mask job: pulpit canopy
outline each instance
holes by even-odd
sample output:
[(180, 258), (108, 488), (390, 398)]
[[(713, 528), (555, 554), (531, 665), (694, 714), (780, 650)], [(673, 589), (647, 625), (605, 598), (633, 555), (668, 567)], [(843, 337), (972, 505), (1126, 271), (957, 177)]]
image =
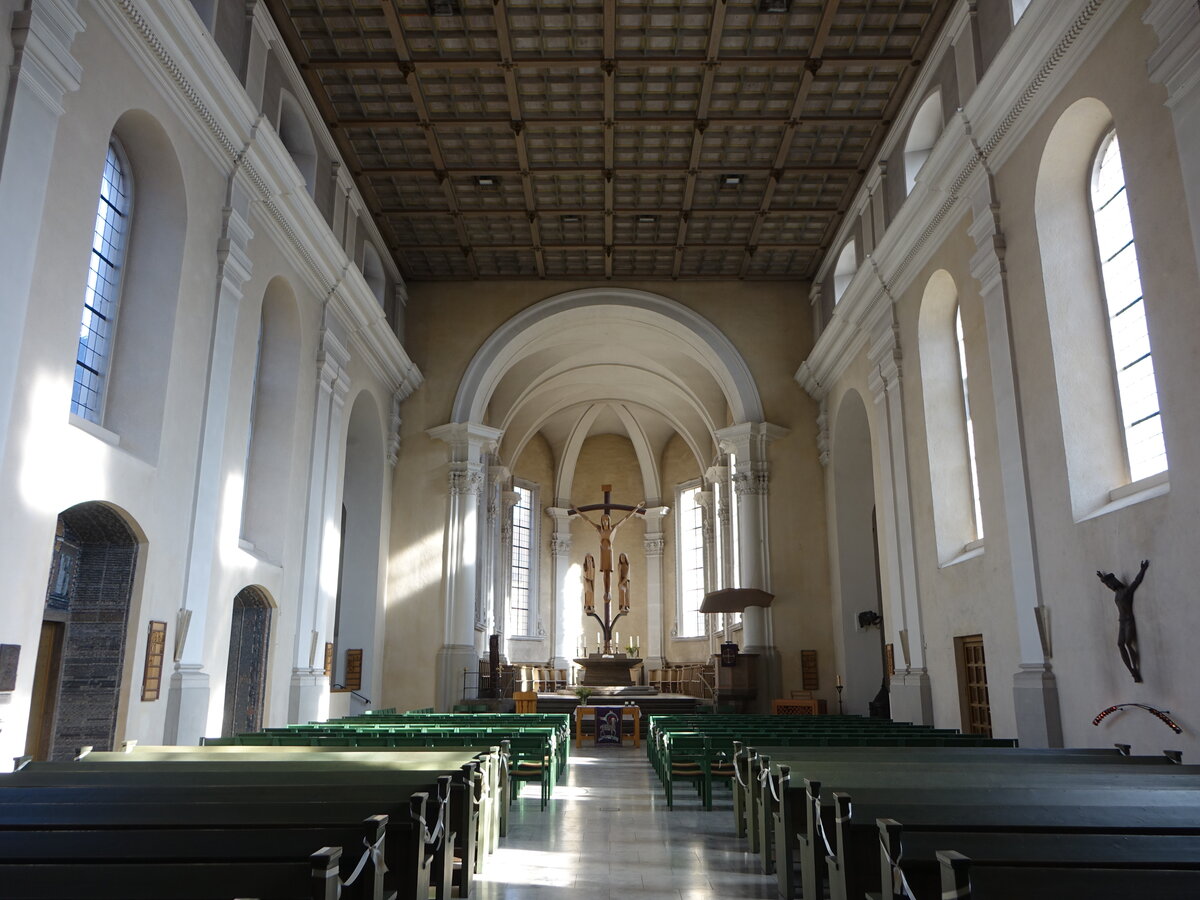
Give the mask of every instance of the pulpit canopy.
[(753, 606), (769, 607), (774, 599), (774, 595), (766, 591), (753, 588), (727, 588), (707, 593), (704, 597), (699, 608), (700, 612), (706, 614), (743, 612), (745, 608)]

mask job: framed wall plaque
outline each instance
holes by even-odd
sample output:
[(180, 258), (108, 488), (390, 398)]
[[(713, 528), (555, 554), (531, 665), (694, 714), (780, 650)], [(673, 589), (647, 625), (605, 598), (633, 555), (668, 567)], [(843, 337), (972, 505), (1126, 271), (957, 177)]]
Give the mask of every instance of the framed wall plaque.
[(146, 701), (153, 701), (159, 699), (160, 695), (163, 666), (165, 651), (167, 622), (163, 621), (153, 621), (149, 623), (141, 700)]

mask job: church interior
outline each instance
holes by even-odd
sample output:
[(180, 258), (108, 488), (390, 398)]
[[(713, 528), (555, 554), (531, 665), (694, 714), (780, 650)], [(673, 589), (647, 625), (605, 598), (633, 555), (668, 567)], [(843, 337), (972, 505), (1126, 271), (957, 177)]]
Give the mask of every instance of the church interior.
[(1193, 762), (1200, 747), (1200, 700), (1189, 658), (1200, 623), (1188, 573), (1200, 511), (1200, 405), (1190, 400), (1200, 338), (1200, 4), (1178, 0), (0, 0), (0, 508), (5, 512), (0, 554), (0, 760), (69, 760), (83, 747), (174, 746), (390, 709), (506, 713), (532, 695), (542, 711), (571, 712), (589, 690), (649, 699), (644, 710), (768, 715), (791, 704), (1044, 748), (1111, 748)]

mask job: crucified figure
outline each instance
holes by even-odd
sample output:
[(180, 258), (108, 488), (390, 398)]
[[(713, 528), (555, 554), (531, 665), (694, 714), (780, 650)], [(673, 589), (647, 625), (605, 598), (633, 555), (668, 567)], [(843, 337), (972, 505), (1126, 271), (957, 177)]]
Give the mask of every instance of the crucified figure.
[(1114, 599), (1118, 609), (1119, 619), (1117, 646), (1123, 661), (1137, 684), (1142, 682), (1137, 644), (1136, 626), (1133, 609), (1134, 594), (1141, 583), (1149, 564), (1149, 560), (1142, 560), (1138, 574), (1128, 586), (1112, 573), (1095, 572), (1100, 580), (1115, 594)]
[(598, 568), (603, 575), (604, 587), (604, 599), (611, 600), (611, 576), (614, 570), (613, 562), (612, 539), (619, 528), (635, 515), (643, 514), (645, 510), (645, 501), (641, 501), (634, 510), (627, 512), (625, 516), (613, 523), (610, 514), (606, 511), (601, 516), (599, 522), (594, 521), (585, 513), (574, 507), (570, 508), (571, 513), (577, 515), (597, 530), (600, 537), (600, 558)]

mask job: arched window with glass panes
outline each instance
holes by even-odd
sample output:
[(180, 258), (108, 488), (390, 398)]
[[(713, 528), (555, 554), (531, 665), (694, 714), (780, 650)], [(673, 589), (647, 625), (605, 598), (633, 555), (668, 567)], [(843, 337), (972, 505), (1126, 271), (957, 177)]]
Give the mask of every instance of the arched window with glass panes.
[(976, 447), (970, 399), (966, 351), (961, 312), (961, 305), (956, 309), (955, 320), (957, 354), (963, 406), (963, 415), (965, 427), (966, 447), (970, 473), (975, 531), (974, 540), (983, 539), (983, 530)]
[(127, 158), (114, 136), (109, 143), (100, 189), (78, 341), (71, 406), (71, 413), (98, 424), (102, 421), (107, 376), (110, 365), (118, 311), (132, 205), (132, 186)]
[(698, 481), (680, 486), (677, 490), (677, 561), (678, 565), (676, 637), (700, 637), (706, 634), (705, 616), (699, 611), (705, 592), (704, 532), (703, 527), (704, 511), (700, 501), (702, 486)]
[(1111, 357), (1122, 420), (1124, 443), (1130, 481), (1136, 481), (1167, 470), (1167, 461), (1158, 396), (1136, 248), (1118, 139), (1114, 129), (1103, 139), (1094, 161), (1090, 192), (1094, 228), (1110, 342)]

